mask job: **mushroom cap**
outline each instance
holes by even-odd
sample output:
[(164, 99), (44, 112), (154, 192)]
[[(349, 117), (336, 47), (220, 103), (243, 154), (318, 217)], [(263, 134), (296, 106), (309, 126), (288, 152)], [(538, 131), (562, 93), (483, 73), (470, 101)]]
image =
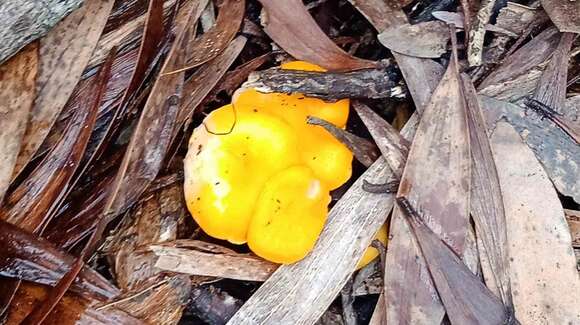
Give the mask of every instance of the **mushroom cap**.
[(330, 199), (329, 190), (324, 183), (319, 180), (307, 166), (293, 166), (278, 173), (266, 182), (258, 200), (248, 232), (248, 244), (251, 250), (259, 256), (271, 261), (284, 264), (293, 263), (303, 258), (313, 247), (324, 225), (327, 215)]
[[(375, 248), (371, 246), (369, 246), (364, 253), (356, 268), (357, 270), (362, 268), (368, 264), (375, 259), (379, 255), (379, 251)], [(379, 229), (374, 239), (379, 240), (383, 245), (387, 245), (388, 230), (386, 224), (383, 224)]]
[(184, 186), (185, 197), (188, 208), (195, 220), (205, 232), (213, 237), (239, 244), (246, 242), (248, 225), (259, 195), (266, 180), (279, 171), (299, 162), (298, 143), (294, 130), (282, 120), (265, 114), (250, 114), (238, 111), (233, 129), (234, 117), (231, 105), (227, 105), (210, 113), (206, 118), (203, 125), (195, 129), (190, 140), (189, 149), (184, 162), (185, 179)]
[[(190, 139), (188, 152), (184, 162), (185, 178), (184, 190), (187, 207), (198, 224), (210, 236), (237, 244), (247, 243), (256, 254), (271, 261), (281, 263), (292, 263), (301, 259), (312, 249), (322, 229), (327, 216), (331, 190), (340, 186), (351, 177), (353, 154), (322, 127), (305, 124), (309, 115), (322, 118), (341, 127), (345, 126), (349, 110), (348, 98), (331, 104), (318, 99), (308, 98), (300, 94), (260, 93), (253, 89), (246, 89), (238, 92), (230, 105), (226, 105), (211, 112), (200, 126), (195, 129)], [(282, 67), (321, 71), (319, 67), (303, 62), (293, 62)]]

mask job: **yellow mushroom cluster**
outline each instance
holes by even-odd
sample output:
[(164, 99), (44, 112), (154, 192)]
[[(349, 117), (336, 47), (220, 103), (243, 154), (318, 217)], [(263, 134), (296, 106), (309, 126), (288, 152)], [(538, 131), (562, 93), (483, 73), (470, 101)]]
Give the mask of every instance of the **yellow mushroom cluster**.
[[(345, 99), (331, 103), (299, 94), (261, 93), (253, 89), (242, 89), (235, 94), (232, 103), (212, 111), (194, 131), (190, 139), (188, 152), (184, 162), (185, 176), (184, 190), (187, 207), (198, 224), (210, 236), (237, 244), (246, 243), (255, 254), (276, 263), (292, 263), (301, 259), (312, 249), (326, 221), (330, 199), (330, 191), (344, 184), (351, 176), (352, 153), (323, 128), (306, 124), (307, 116), (315, 116), (344, 128), (349, 115), (349, 100)], [(282, 69), (325, 71), (319, 67), (305, 62), (297, 61), (282, 65)]]

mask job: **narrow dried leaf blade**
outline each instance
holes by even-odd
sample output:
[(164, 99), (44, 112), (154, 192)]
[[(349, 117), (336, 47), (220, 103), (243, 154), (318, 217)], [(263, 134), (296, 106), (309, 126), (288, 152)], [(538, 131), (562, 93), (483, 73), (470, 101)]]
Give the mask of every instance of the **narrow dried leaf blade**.
[(2, 103), (0, 110), (1, 119), (0, 120), (0, 168), (0, 203), (10, 183), (18, 154), (20, 150), (29, 115), (35, 96), (35, 84), (38, 67), (38, 43), (32, 43), (11, 59), (0, 66), (0, 103)]
[(410, 225), (424, 257), (432, 278), (446, 310), (448, 316), (452, 324), (470, 324), (475, 325), (482, 324), (494, 325), (507, 324), (510, 319), (506, 313), (501, 302), (464, 263), (459, 256), (434, 233), (426, 224), (424, 220), (431, 217), (426, 215), (419, 216), (404, 198), (397, 198), (397, 203)]
[(328, 37), (321, 29), (309, 13), (301, 0), (288, 0), (284, 1), (270, 0), (260, 0), (266, 12), (266, 17), (264, 29), (269, 36), (288, 53), (298, 59), (310, 62), (321, 66), (332, 71), (353, 70), (376, 67), (376, 62), (369, 61), (356, 58), (348, 54), (331, 41)]
[(580, 2), (567, 0), (541, 0), (542, 6), (548, 14), (553, 23), (556, 25), (561, 32), (580, 33)]
[(36, 83), (36, 97), (21, 149), (14, 172), (15, 177), (29, 161), (41, 145), (73, 91), (90, 58), (104, 27), (114, 2), (113, 0), (104, 0), (102, 1), (87, 1), (81, 7), (55, 26), (48, 35), (40, 40), (39, 47), (39, 71)]
[[(15, 278), (42, 284), (54, 286), (63, 275), (70, 269), (74, 262), (74, 258), (60, 251), (46, 240), (37, 237), (5, 221), (0, 221), (0, 245), (4, 248), (0, 252), (0, 275), (11, 278)], [(84, 267), (81, 271), (78, 279), (72, 285), (73, 291), (85, 297), (101, 300), (107, 300), (119, 294), (118, 290), (99, 274), (90, 268)]]
[(103, 66), (97, 78), (95, 78), (92, 87), (87, 87), (84, 101), (76, 110), (70, 119), (69, 123), (60, 140), (35, 169), (26, 180), (9, 195), (0, 210), (0, 218), (29, 231), (36, 233), (50, 214), (59, 204), (62, 198), (67, 192), (69, 184), (82, 158), (94, 127), (97, 116), (98, 109), (105, 91), (105, 87), (109, 79), (114, 56), (114, 52)]
[(509, 274), (509, 267), (506, 223), (506, 219), (497, 171), (493, 158), (486, 127), (475, 89), (470, 79), (462, 74), (462, 80), (468, 107), (467, 113), (471, 154), (471, 205), (470, 210), (475, 223), (477, 235), (482, 244), (479, 250), (480, 259), (484, 278), (489, 287), (505, 304), (509, 312), (513, 313), (513, 306)]
[(189, 46), (192, 52), (188, 54), (187, 63), (187, 68), (193, 68), (211, 60), (217, 56), (226, 49), (235, 36), (239, 29), (244, 16), (245, 6), (245, 0), (226, 0), (220, 5), (219, 13), (214, 26), (200, 37), (192, 42)]
[[(425, 108), (409, 154), (399, 189), (398, 195), (407, 197), (412, 204), (432, 217), (425, 222), (459, 254), (464, 253), (469, 220), (470, 155), (466, 119), (465, 104), (454, 61), (452, 61), (441, 81), (433, 94), (430, 104)], [(396, 208), (391, 225), (389, 248), (387, 253), (386, 264), (385, 287), (388, 323), (434, 324), (442, 320), (444, 311), (428, 273), (427, 268), (408, 226)]]
[(578, 308), (580, 301), (580, 280), (578, 276), (574, 254), (572, 250), (570, 232), (566, 222), (561, 204), (548, 177), (531, 150), (523, 143), (518, 133), (507, 122), (499, 122), (496, 127), (491, 139), (493, 153), (498, 172), (507, 219), (507, 232), (510, 260), (510, 274), (516, 317), (524, 324), (546, 323), (551, 324), (575, 324), (580, 318)]

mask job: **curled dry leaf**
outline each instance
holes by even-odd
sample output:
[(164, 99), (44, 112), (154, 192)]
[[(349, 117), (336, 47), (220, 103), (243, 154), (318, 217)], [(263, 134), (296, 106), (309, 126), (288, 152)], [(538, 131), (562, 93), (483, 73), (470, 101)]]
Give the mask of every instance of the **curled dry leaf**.
[(0, 21), (2, 21), (3, 26), (0, 32), (0, 64), (31, 42), (47, 33), (51, 28), (72, 11), (82, 4), (83, 0), (52, 0), (43, 2), (39, 2), (30, 0), (19, 0), (15, 1), (3, 1), (0, 5)]
[(513, 306), (509, 273), (509, 267), (506, 224), (506, 219), (496, 166), (494, 162), (488, 137), (487, 129), (475, 89), (470, 79), (462, 74), (462, 80), (465, 98), (467, 103), (467, 117), (468, 121), (471, 156), (471, 186), (470, 211), (475, 224), (478, 240), (478, 250), (483, 276), (489, 289), (502, 300), (507, 309), (506, 312), (513, 314)]
[(376, 67), (378, 63), (353, 57), (341, 49), (329, 39), (309, 13), (301, 0), (288, 0), (284, 1), (270, 0), (259, 0), (264, 8), (266, 15), (263, 19), (264, 30), (278, 45), (291, 55), (297, 59), (313, 63), (323, 67), (331, 71), (336, 71), (353, 70)]
[(21, 150), (14, 171), (14, 176), (18, 175), (22, 169), (30, 160), (44, 140), (73, 91), (81, 75), (89, 60), (104, 27), (114, 2), (113, 0), (105, 0), (101, 1), (87, 1), (81, 7), (55, 26), (39, 43), (39, 71), (36, 84), (36, 98), (30, 115), (30, 119), (25, 133)]
[[(71, 256), (60, 251), (49, 242), (24, 231), (13, 225), (4, 221), (0, 221), (0, 243), (3, 248), (0, 254), (0, 275), (11, 278), (16, 278), (36, 283), (54, 286), (63, 275), (71, 268), (75, 259)], [(98, 273), (87, 267), (83, 267), (78, 278), (72, 283), (72, 290), (84, 297), (105, 301), (118, 295), (119, 291)]]
[(580, 2), (567, 0), (541, 0), (542, 6), (549, 16), (552, 21), (561, 32), (580, 33)]
[(437, 58), (447, 51), (447, 44), (450, 38), (449, 30), (444, 22), (437, 21), (430, 21), (413, 25), (407, 24), (401, 25), (381, 31), (378, 38), (382, 45), (395, 52), (414, 57), (425, 58)]
[[(423, 112), (417, 133), (412, 144), (397, 195), (407, 197), (410, 203), (431, 216), (426, 222), (457, 254), (464, 255), (465, 243), (469, 222), (470, 155), (466, 120), (465, 103), (455, 61), (451, 61), (446, 73), (434, 92), (430, 103)], [(428, 273), (427, 267), (416, 243), (413, 239), (408, 225), (404, 220), (399, 210), (395, 209), (391, 223), (389, 247), (386, 260), (386, 269), (391, 271), (385, 273), (386, 317), (388, 323), (409, 323), (428, 324), (439, 323), (444, 315), (444, 310)]]
[(115, 54), (113, 52), (101, 69), (92, 86), (85, 88), (84, 101), (76, 110), (70, 119), (61, 139), (29, 176), (26, 180), (9, 195), (0, 210), (0, 218), (31, 232), (38, 232), (46, 219), (58, 205), (68, 190), (69, 184), (81, 160), (95, 123), (98, 109), (108, 80), (110, 76), (112, 62)]
[[(547, 29), (531, 40), (505, 59), (500, 67), (495, 70), (486, 77), (478, 87), (478, 91), (480, 94), (507, 101), (514, 102), (533, 93), (543, 69), (541, 65), (548, 60), (557, 46), (560, 38), (557, 29), (552, 27)], [(531, 57), (530, 53), (535, 53)]]
[(235, 36), (239, 29), (244, 16), (245, 8), (245, 0), (224, 0), (219, 9), (219, 13), (214, 26), (200, 37), (190, 42), (189, 47), (191, 50), (187, 57), (186, 64), (187, 68), (193, 68), (211, 60), (225, 50)]
[(507, 122), (499, 122), (496, 127), (491, 138), (493, 153), (498, 172), (507, 219), (507, 228), (510, 262), (510, 273), (516, 316), (523, 324), (572, 324), (577, 322), (580, 317), (578, 313), (580, 282), (576, 268), (576, 263), (571, 244), (570, 232), (566, 223), (562, 207), (548, 177), (531, 150), (522, 142), (518, 133)]
[(481, 96), (482, 108), (489, 129), (493, 129), (493, 127), (500, 119), (505, 118), (523, 137), (524, 142), (531, 148), (546, 170), (552, 181), (560, 193), (567, 196), (571, 196), (576, 202), (580, 202), (580, 183), (576, 180), (580, 179), (580, 146), (564, 131), (553, 121), (531, 109), (526, 109), (516, 105), (488, 97)]
[(0, 66), (0, 103), (2, 103), (0, 110), (1, 119), (0, 124), (0, 163), (0, 202), (1, 202), (12, 178), (13, 171), (20, 148), (28, 120), (28, 115), (33, 103), (35, 95), (35, 84), (38, 66), (38, 43), (32, 43), (7, 62)]
[(166, 271), (201, 276), (207, 276), (232, 279), (246, 281), (265, 281), (280, 266), (252, 255), (237, 253), (231, 250), (214, 245), (194, 240), (181, 240), (163, 244), (151, 245), (148, 248), (156, 255), (157, 259), (155, 267), (161, 270)]
[(507, 314), (502, 303), (484, 284), (479, 277), (470, 270), (452, 248), (445, 243), (426, 223), (431, 217), (427, 215), (419, 215), (412, 205), (403, 197), (399, 197), (396, 202), (410, 226), (420, 248), (422, 255), (425, 259), (429, 272), (444, 305), (451, 324), (493, 325), (514, 323), (514, 320), (511, 315)]

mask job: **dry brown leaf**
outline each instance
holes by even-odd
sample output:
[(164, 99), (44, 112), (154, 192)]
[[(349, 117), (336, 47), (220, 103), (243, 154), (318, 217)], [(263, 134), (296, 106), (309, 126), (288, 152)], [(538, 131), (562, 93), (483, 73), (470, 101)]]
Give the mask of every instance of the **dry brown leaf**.
[(401, 10), (392, 6), (392, 1), (378, 0), (348, 0), (352, 5), (356, 7), (375, 28), (379, 33), (395, 25), (397, 25), (401, 22), (407, 22), (406, 14)]
[(463, 89), (467, 104), (467, 116), (470, 135), (471, 165), (471, 186), (470, 211), (476, 227), (478, 243), (478, 248), (483, 276), (489, 289), (502, 300), (509, 313), (513, 316), (513, 306), (509, 273), (509, 266), (507, 240), (506, 219), (496, 167), (494, 162), (488, 137), (487, 129), (475, 89), (470, 79), (462, 74)]
[(90, 58), (104, 27), (114, 2), (113, 0), (104, 0), (102, 1), (87, 1), (78, 9), (56, 25), (39, 43), (39, 62), (36, 86), (36, 97), (24, 137), (21, 150), (13, 173), (15, 177), (29, 161), (41, 145), (73, 91)]
[(382, 45), (395, 52), (409, 56), (423, 58), (437, 58), (447, 51), (447, 44), (450, 39), (450, 34), (446, 24), (439, 21), (430, 21), (413, 25), (407, 24), (401, 25), (381, 31), (378, 38)]
[[(547, 29), (527, 43), (505, 59), (500, 67), (489, 74), (478, 87), (478, 93), (488, 96), (507, 101), (514, 102), (533, 93), (539, 78), (543, 70), (542, 64), (548, 60), (556, 48), (560, 38), (557, 29), (552, 27)], [(529, 54), (534, 52), (534, 56)]]
[(359, 102), (354, 102), (352, 105), (371, 134), (383, 157), (384, 157), (396, 178), (400, 179), (403, 173), (403, 169), (405, 165), (410, 143), (406, 140), (386, 121), (377, 114), (372, 111), (369, 107)]
[(35, 87), (38, 65), (38, 45), (36, 42), (30, 44), (14, 57), (0, 66), (0, 107), (0, 145), (0, 190), (0, 202), (2, 201), (5, 193), (10, 183), (18, 154), (20, 150), (23, 137), (27, 125), (29, 113), (32, 106), (35, 95)]
[(419, 215), (416, 211), (404, 197), (398, 197), (397, 202), (398, 206), (404, 214), (411, 227), (427, 265), (429, 272), (444, 305), (451, 324), (493, 325), (515, 323), (511, 315), (507, 314), (502, 303), (483, 283), (480, 278), (469, 269), (451, 247), (447, 245), (442, 239), (429, 228), (425, 222), (432, 217), (427, 215)]
[(541, 0), (542, 6), (548, 14), (553, 23), (556, 25), (561, 32), (580, 33), (580, 2), (569, 0)]
[(518, 133), (507, 122), (498, 122), (491, 139), (493, 153), (498, 172), (507, 219), (508, 240), (510, 260), (510, 273), (516, 316), (523, 324), (576, 324), (580, 318), (578, 307), (580, 303), (580, 280), (578, 276), (574, 254), (572, 250), (570, 234), (558, 196), (545, 172), (530, 149), (523, 143)]
[(150, 245), (149, 249), (158, 257), (154, 267), (164, 271), (188, 274), (190, 275), (205, 276), (224, 278), (246, 281), (264, 281), (268, 279), (273, 272), (280, 266), (252, 255), (235, 253), (235, 252), (215, 245), (193, 240), (180, 240), (178, 241), (155, 245)]
[[(463, 23), (464, 25), (464, 18), (462, 13), (443, 11), (432, 12), (432, 16), (448, 24), (453, 24), (456, 28), (460, 29), (464, 29)], [(494, 25), (488, 24), (484, 25), (486, 31), (491, 31), (496, 32), (512, 37), (517, 37), (517, 34), (507, 29)]]
[[(417, 133), (412, 144), (397, 195), (404, 196), (422, 212), (431, 216), (426, 222), (457, 254), (463, 255), (469, 222), (470, 155), (466, 120), (465, 103), (457, 70), (456, 62), (452, 61), (441, 81), (434, 92), (430, 103), (423, 112)], [(387, 323), (399, 323), (428, 324), (440, 323), (444, 315), (444, 310), (429, 276), (427, 268), (409, 228), (399, 210), (395, 209), (391, 225), (389, 247), (386, 260), (385, 287), (385, 298), (387, 306)]]
[(235, 36), (239, 29), (245, 13), (245, 0), (224, 0), (219, 9), (219, 13), (214, 26), (200, 37), (192, 41), (188, 46), (192, 51), (188, 54), (186, 62), (187, 68), (193, 68), (211, 60), (225, 50)]
[(71, 118), (67, 127), (59, 141), (28, 177), (8, 196), (0, 210), (0, 218), (31, 232), (38, 232), (40, 227), (51, 213), (59, 204), (68, 189), (70, 181), (79, 165), (95, 123), (98, 109), (104, 93), (106, 84), (110, 77), (111, 67), (115, 53), (112, 53), (106, 64), (102, 68), (91, 87), (86, 88), (83, 105), (79, 106)]
[[(124, 157), (112, 187), (105, 209), (105, 218), (101, 225), (110, 221), (105, 219), (116, 216), (134, 203), (156, 177), (170, 144), (181, 99), (184, 76), (184, 72), (171, 73), (183, 65), (185, 58), (184, 40), (188, 39), (186, 35), (196, 6), (190, 3), (184, 22), (178, 28), (177, 36), (155, 82), (132, 135)], [(103, 230), (97, 229), (96, 235), (97, 233)]]
[(489, 129), (493, 129), (494, 124), (504, 118), (521, 134), (525, 143), (531, 148), (546, 170), (552, 181), (560, 193), (572, 197), (576, 202), (580, 202), (580, 182), (576, 181), (580, 178), (580, 146), (565, 132), (551, 120), (529, 109), (481, 95), (482, 109)]
[(307, 61), (321, 66), (329, 70), (334, 71), (354, 70), (366, 68), (372, 68), (377, 66), (376, 62), (356, 58), (348, 54), (331, 41), (328, 37), (321, 29), (309, 13), (301, 0), (287, 0), (283, 1), (273, 0), (259, 0), (263, 6), (266, 14), (263, 18), (264, 31), (282, 48), (291, 55), (297, 59)]

